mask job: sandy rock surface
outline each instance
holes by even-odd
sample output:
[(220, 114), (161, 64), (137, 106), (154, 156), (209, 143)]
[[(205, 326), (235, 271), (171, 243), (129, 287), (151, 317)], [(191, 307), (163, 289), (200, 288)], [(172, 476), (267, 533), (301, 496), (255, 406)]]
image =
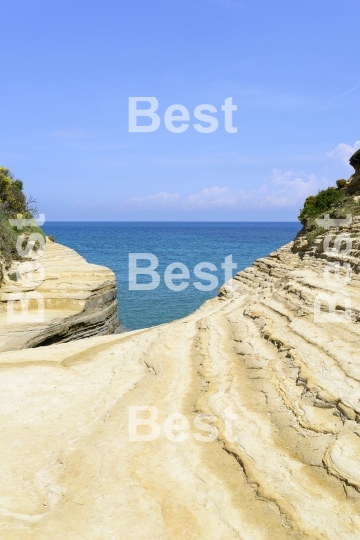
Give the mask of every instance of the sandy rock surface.
[[(19, 349), (57, 342), (62, 342), (100, 334), (110, 334), (119, 326), (118, 315), (116, 282), (114, 274), (110, 269), (102, 266), (91, 264), (73, 250), (59, 244), (47, 241), (42, 255), (31, 259), (18, 261), (13, 264), (5, 283), (0, 288), (0, 351)], [(38, 319), (38, 300), (30, 299), (28, 306), (28, 318), (25, 310), (21, 308), (19, 302), (13, 303), (13, 314), (15, 318), (9, 320), (8, 311), (8, 301), (17, 295), (30, 298), (33, 293), (41, 297), (44, 304), (44, 316)]]
[[(196, 539), (286, 540), (358, 540), (360, 536), (360, 388), (359, 317), (360, 295), (358, 239), (347, 256), (335, 250), (331, 241), (324, 252), (322, 238), (313, 246), (306, 246), (306, 240), (289, 244), (240, 273), (223, 287), (219, 296), (188, 317), (162, 326), (113, 336), (91, 338), (73, 342), (0, 354), (0, 453), (0, 540), (153, 540)], [(129, 406), (152, 406), (158, 409), (159, 436), (151, 441), (129, 441)], [(335, 301), (335, 318), (327, 317), (326, 302), (320, 302), (320, 314), (314, 320), (314, 305), (319, 294), (340, 292), (350, 300), (351, 310), (345, 313), (341, 298)], [(178, 439), (187, 432), (187, 438), (181, 442), (170, 440), (164, 431), (168, 416), (178, 412), (188, 419), (190, 430), (183, 432), (178, 422)], [(335, 276), (337, 262), (351, 262), (353, 271), (349, 283), (326, 282), (323, 272)], [(358, 238), (360, 224), (356, 219), (346, 232)], [(212, 429), (200, 429), (199, 418), (210, 426), (209, 418), (200, 415), (213, 415)], [(138, 434), (148, 434), (150, 427), (138, 427)]]

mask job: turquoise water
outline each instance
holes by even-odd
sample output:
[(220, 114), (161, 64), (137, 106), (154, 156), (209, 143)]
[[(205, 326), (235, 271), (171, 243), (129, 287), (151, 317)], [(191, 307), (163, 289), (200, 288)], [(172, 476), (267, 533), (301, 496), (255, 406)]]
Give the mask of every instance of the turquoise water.
[[(124, 330), (143, 328), (167, 322), (187, 315), (195, 310), (206, 300), (217, 295), (218, 287), (211, 291), (200, 291), (193, 285), (200, 280), (194, 276), (194, 266), (201, 262), (210, 262), (216, 266), (217, 270), (212, 272), (219, 279), (219, 287), (224, 281), (224, 271), (220, 267), (226, 256), (231, 255), (238, 268), (232, 274), (251, 265), (255, 259), (268, 255), (272, 251), (293, 239), (300, 228), (300, 223), (258, 223), (242, 222), (233, 223), (173, 222), (160, 223), (152, 222), (47, 222), (43, 228), (47, 234), (53, 234), (57, 242), (73, 248), (90, 262), (110, 267), (116, 274), (118, 289), (119, 307), (121, 324)], [(156, 270), (160, 276), (160, 284), (155, 290), (129, 290), (129, 253), (152, 253), (158, 258), (159, 264)], [(164, 282), (164, 270), (172, 262), (181, 262), (188, 267), (190, 274), (189, 284), (185, 290), (176, 292), (168, 288)], [(150, 281), (149, 276), (138, 276), (138, 282), (146, 283)], [(149, 266), (149, 261), (138, 262), (138, 266)], [(209, 281), (201, 281), (205, 285), (209, 285)]]

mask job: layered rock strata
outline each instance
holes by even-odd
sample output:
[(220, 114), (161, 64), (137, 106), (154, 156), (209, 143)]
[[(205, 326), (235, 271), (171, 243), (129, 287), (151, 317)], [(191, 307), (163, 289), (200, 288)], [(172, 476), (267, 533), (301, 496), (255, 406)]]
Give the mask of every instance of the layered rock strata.
[[(42, 255), (15, 262), (9, 271), (5, 281), (0, 288), (0, 351), (4, 351), (38, 346), (58, 342), (65, 342), (95, 335), (110, 334), (119, 326), (116, 281), (113, 272), (105, 267), (87, 263), (85, 259), (70, 248), (48, 241)], [(20, 301), (13, 300), (18, 297), (23, 300), (23, 306)]]
[[(310, 246), (302, 236), (241, 272), (223, 287), (220, 294), (187, 318), (157, 327), (123, 334), (0, 354), (1, 427), (0, 540), (46, 540), (99, 540), (231, 539), (252, 540), (359, 540), (360, 534), (360, 396), (359, 311), (360, 307), (359, 248), (360, 219), (356, 219), (346, 230), (333, 229)], [(131, 406), (152, 406), (158, 409), (159, 436), (150, 441), (129, 441), (129, 411)], [(190, 421), (188, 437), (181, 442), (170, 441), (164, 429), (168, 416), (179, 412)], [(186, 429), (181, 416), (173, 420), (180, 439)], [(351, 243), (335, 240), (339, 231), (354, 238)], [(138, 434), (150, 433), (150, 427), (138, 427)], [(328, 300), (334, 298), (333, 311), (329, 316)], [(201, 430), (201, 421), (214, 426)], [(138, 416), (149, 416), (150, 412), (138, 411)], [(336, 274), (348, 282), (335, 281)]]

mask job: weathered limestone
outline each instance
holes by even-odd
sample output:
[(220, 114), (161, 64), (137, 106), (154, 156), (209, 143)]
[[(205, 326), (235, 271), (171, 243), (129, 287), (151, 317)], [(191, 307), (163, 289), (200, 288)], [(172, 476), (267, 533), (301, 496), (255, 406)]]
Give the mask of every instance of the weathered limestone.
[[(238, 274), (222, 288), (221, 293), (187, 318), (157, 327), (113, 336), (101, 337), (0, 354), (0, 456), (0, 540), (101, 540), (189, 540), (301, 540), (359, 540), (360, 534), (360, 396), (359, 311), (360, 307), (359, 252), (360, 219), (356, 219), (345, 231), (354, 236), (353, 249), (346, 255), (336, 252), (332, 242), (324, 252), (322, 238), (309, 247), (301, 237)], [(323, 279), (330, 262), (352, 262), (352, 280), (340, 288), (351, 300), (351, 317), (349, 322), (314, 320), (314, 303), (317, 295), (338, 289)], [(129, 442), (129, 405), (153, 405), (159, 409), (160, 437), (150, 442)], [(164, 434), (164, 420), (175, 411), (184, 414), (190, 422), (190, 434), (184, 442), (171, 442)], [(194, 433), (209, 434), (194, 427), (194, 417), (200, 413), (214, 415), (217, 437), (211, 443), (195, 440)], [(235, 413), (231, 435), (223, 419)], [(344, 306), (338, 298), (335, 315), (344, 315)], [(325, 303), (320, 304), (321, 314), (325, 314)], [(141, 434), (150, 428), (139, 428)]]
[[(26, 348), (58, 342), (63, 342), (95, 335), (110, 334), (118, 327), (118, 315), (115, 276), (110, 269), (89, 263), (72, 249), (47, 241), (45, 248), (44, 255), (38, 259), (33, 259), (29, 262), (41, 264), (45, 272), (44, 280), (39, 270), (32, 273), (25, 267), (29, 261), (15, 262), (8, 274), (16, 280), (16, 270), (22, 274), (22, 280), (14, 281), (8, 276), (5, 283), (0, 287), (0, 351)], [(14, 293), (28, 293), (32, 291), (41, 294), (44, 300), (44, 322), (21, 321), (9, 322), (7, 314), (8, 301)], [(29, 314), (35, 317), (39, 306), (35, 300), (31, 300)], [(19, 302), (14, 305), (14, 314), (20, 314), (20, 306)]]

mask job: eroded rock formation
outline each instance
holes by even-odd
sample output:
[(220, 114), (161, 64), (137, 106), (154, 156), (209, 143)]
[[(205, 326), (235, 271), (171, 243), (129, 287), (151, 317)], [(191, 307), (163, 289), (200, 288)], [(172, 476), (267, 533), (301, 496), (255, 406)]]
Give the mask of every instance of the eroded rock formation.
[[(271, 540), (359, 540), (360, 531), (360, 397), (359, 311), (360, 307), (359, 254), (360, 218), (356, 218), (346, 229), (330, 229), (331, 240), (324, 243), (325, 234), (309, 246), (301, 235), (295, 242), (285, 246), (241, 272), (223, 287), (219, 297), (207, 302), (192, 316), (161, 326), (115, 336), (95, 337), (70, 343), (0, 354), (1, 427), (0, 540), (79, 540), (218, 539)], [(160, 437), (148, 442), (129, 442), (129, 406), (157, 406)], [(164, 421), (172, 413), (182, 413), (190, 422), (190, 433), (184, 442), (173, 442), (164, 435)], [(193, 426), (198, 414), (214, 415), (217, 433)], [(344, 239), (336, 245), (335, 237), (340, 231), (353, 237), (351, 249)], [(333, 294), (335, 311), (329, 318), (327, 300)], [(333, 279), (338, 271), (339, 278), (350, 277), (343, 286)], [(195, 439), (196, 432), (209, 437), (209, 443)], [(350, 267), (337, 268), (335, 262), (348, 263)], [(149, 428), (138, 428), (142, 434)]]
[(358, 150), (350, 159), (349, 164), (355, 169), (355, 173), (350, 177), (349, 182), (349, 187), (350, 191), (355, 191), (360, 189), (360, 150)]
[[(116, 281), (113, 272), (105, 267), (87, 263), (85, 259), (70, 248), (47, 241), (43, 256), (15, 262), (0, 289), (0, 351), (26, 348), (58, 342), (63, 342), (95, 335), (110, 334), (119, 326), (118, 315)], [(26, 316), (26, 311), (17, 301), (13, 305), (13, 319), (9, 321), (8, 310), (8, 301), (17, 295), (26, 297), (34, 292), (42, 297), (44, 304), (44, 320), (36, 320), (39, 304), (34, 298), (29, 303), (29, 317)], [(37, 265), (41, 265), (42, 269), (37, 269)]]

